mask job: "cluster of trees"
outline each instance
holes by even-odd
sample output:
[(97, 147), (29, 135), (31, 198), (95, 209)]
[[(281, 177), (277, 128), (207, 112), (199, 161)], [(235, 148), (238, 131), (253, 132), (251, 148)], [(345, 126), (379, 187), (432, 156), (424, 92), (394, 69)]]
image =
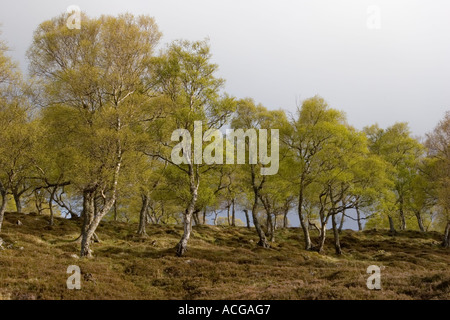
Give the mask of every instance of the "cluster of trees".
[[(146, 224), (176, 223), (184, 225), (184, 234), (177, 247), (179, 257), (185, 253), (193, 224), (213, 223), (254, 227), (259, 238), (258, 246), (268, 247), (275, 239), (276, 229), (289, 226), (288, 213), (297, 211), (307, 250), (323, 251), (328, 227), (331, 223), (336, 253), (341, 254), (339, 238), (345, 219), (356, 220), (361, 231), (365, 219), (366, 227), (389, 228), (393, 234), (398, 229), (445, 230), (443, 246), (450, 246), (450, 111), (422, 143), (412, 137), (406, 123), (397, 123), (385, 130), (375, 125), (359, 130), (348, 124), (343, 113), (331, 108), (318, 96), (305, 100), (293, 116), (282, 110), (269, 110), (250, 99), (236, 99), (223, 92), (224, 79), (217, 77), (218, 66), (212, 63), (208, 41), (176, 41), (156, 52), (161, 35), (152, 17), (124, 15), (93, 18), (83, 15), (81, 30), (66, 28), (66, 14), (44, 22), (36, 29), (29, 52), (29, 75), (26, 80), (8, 56), (6, 44), (0, 43), (0, 229), (6, 209), (36, 211), (49, 216), (49, 224), (53, 224), (55, 213), (82, 219), (80, 234), (81, 256), (91, 256), (91, 243), (97, 240), (96, 229), (103, 219), (139, 221), (138, 234), (146, 236)], [(179, 128), (192, 132), (200, 120), (203, 133), (218, 128), (279, 130), (279, 141), (268, 152), (279, 152), (279, 171), (273, 175), (262, 175), (263, 162), (239, 164), (175, 163), (171, 156), (177, 141), (172, 141), (172, 133)], [(215, 136), (205, 135), (204, 140), (210, 143), (202, 149), (213, 157), (234, 157)], [(253, 148), (246, 132), (240, 142), (246, 145), (246, 159), (250, 158), (249, 150)], [(245, 212), (246, 222), (235, 217), (237, 211)], [(222, 211), (227, 211), (227, 218), (217, 216)], [(190, 159), (197, 157), (191, 147)]]

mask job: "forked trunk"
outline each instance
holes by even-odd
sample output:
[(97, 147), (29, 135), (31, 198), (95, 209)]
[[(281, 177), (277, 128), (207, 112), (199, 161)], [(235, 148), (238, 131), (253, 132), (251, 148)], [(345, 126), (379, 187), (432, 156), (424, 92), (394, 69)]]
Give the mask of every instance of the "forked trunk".
[(338, 230), (336, 220), (336, 214), (333, 214), (332, 217), (332, 222), (334, 237), (335, 250), (336, 254), (341, 255), (342, 253), (340, 242), (339, 233), (340, 230)]
[(82, 235), (81, 240), (81, 249), (80, 256), (83, 257), (92, 257), (92, 250), (90, 249), (90, 245), (92, 241), (94, 241), (96, 237), (95, 232), (101, 220), (102, 216), (98, 215), (93, 218), (90, 224)]
[(80, 257), (92, 257), (92, 252), (90, 248), (91, 241), (99, 242), (98, 237), (95, 232), (99, 224), (102, 219), (112, 208), (114, 204), (115, 200), (115, 192), (113, 195), (105, 204), (101, 210), (96, 210), (95, 201), (95, 191), (89, 190), (85, 190), (83, 193), (83, 221), (81, 239), (81, 250)]
[[(90, 248), (91, 240), (99, 241), (95, 233), (98, 226), (105, 215), (108, 214), (114, 205), (117, 199), (117, 189), (122, 162), (122, 149), (120, 139), (117, 142), (117, 159), (113, 176), (112, 187), (110, 190), (110, 196), (108, 200), (105, 194), (105, 190), (98, 189), (98, 185), (87, 187), (83, 191), (83, 211), (84, 219), (82, 227), (81, 242), (81, 248), (80, 257), (88, 257), (92, 256), (92, 252)], [(103, 203), (101, 209), (96, 202), (96, 197), (100, 194), (103, 199)], [(120, 118), (118, 116), (117, 121), (117, 126), (116, 130), (119, 132), (121, 128)]]

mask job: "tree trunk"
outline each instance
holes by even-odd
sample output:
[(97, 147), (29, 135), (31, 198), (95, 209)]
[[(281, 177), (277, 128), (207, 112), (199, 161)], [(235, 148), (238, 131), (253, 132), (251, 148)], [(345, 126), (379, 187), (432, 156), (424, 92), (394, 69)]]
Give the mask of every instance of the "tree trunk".
[(205, 225), (206, 223), (206, 219), (207, 211), (206, 206), (203, 211), (202, 220), (202, 224)]
[(340, 244), (339, 231), (341, 230), (338, 230), (336, 220), (336, 214), (333, 214), (332, 217), (332, 222), (334, 237), (335, 251), (337, 255), (341, 255), (342, 253), (341, 247)]
[(81, 236), (81, 248), (80, 257), (91, 257), (92, 253), (90, 249), (90, 243), (94, 232), (91, 234), (88, 232), (89, 228), (92, 224), (94, 218), (95, 210), (95, 191), (91, 190), (83, 190), (83, 209), (82, 213), (83, 217), (83, 222)]
[(399, 207), (399, 211), (401, 222), (400, 230), (404, 231), (405, 229), (406, 231), (406, 222), (404, 213), (403, 202), (403, 198), (401, 197), (399, 201), (400, 206)]
[(191, 232), (192, 228), (192, 213), (190, 213), (190, 215), (187, 211), (184, 216), (184, 233), (178, 245), (177, 250), (177, 257), (178, 255), (180, 257), (184, 255), (187, 250), (187, 244), (190, 237)]
[(450, 221), (448, 221), (445, 229), (443, 243), (442, 241), (442, 246), (445, 248), (449, 248), (450, 246)]
[(246, 219), (247, 228), (250, 229), (250, 221), (248, 211), (247, 209), (242, 210), (244, 211)]
[(22, 206), (19, 193), (17, 191), (13, 191), (13, 196), (16, 207), (16, 211), (19, 213), (22, 213)]
[(312, 228), (316, 229), (318, 231), (319, 237), (320, 239), (321, 235), (321, 228), (318, 227), (315, 223), (311, 223), (311, 222), (308, 218), (308, 226), (309, 230), (312, 230)]
[(191, 232), (192, 228), (192, 216), (194, 212), (198, 196), (199, 180), (198, 171), (195, 177), (194, 167), (191, 163), (189, 166), (190, 189), (191, 195), (191, 199), (189, 204), (185, 212), (184, 219), (184, 233), (177, 247), (177, 251), (176, 255), (180, 257), (184, 255), (187, 250), (187, 244), (190, 237)]
[(339, 226), (338, 232), (341, 233), (342, 231), (345, 218), (345, 209), (342, 213), (342, 214)]
[(142, 195), (141, 196), (142, 202), (142, 206), (141, 206), (139, 223), (138, 230), (137, 234), (143, 237), (147, 235), (146, 232), (147, 216), (149, 203), (149, 199), (148, 195), (144, 194)]
[(419, 228), (421, 232), (425, 232), (425, 227), (424, 229), (423, 221), (420, 211), (416, 211), (415, 213), (418, 223)]
[(7, 200), (7, 196), (6, 191), (3, 187), (3, 186), (0, 181), (0, 187), (1, 201), (0, 212), (0, 233), (1, 233), (4, 216), (6, 210)]
[(298, 203), (298, 212), (301, 228), (302, 228), (305, 240), (305, 249), (307, 250), (311, 250), (312, 246), (309, 231), (309, 226), (307, 222), (306, 222), (302, 212), (303, 200), (303, 188), (304, 187), (300, 186), (299, 198)]
[(270, 211), (266, 211), (266, 222), (265, 224), (267, 235), (270, 236), (272, 220), (271, 219)]
[(391, 216), (388, 216), (390, 228), (390, 234), (392, 235), (394, 235), (398, 232), (396, 232), (393, 220)]
[(43, 210), (42, 207), (42, 200), (38, 191), (36, 190), (34, 191), (35, 199), (35, 205), (37, 212), (38, 215), (41, 215)]
[(270, 213), (271, 212), (267, 213), (267, 230), (270, 242), (275, 242), (274, 232), (275, 233), (274, 227), (274, 223), (272, 218), (272, 214)]
[(232, 219), (231, 224), (234, 228), (236, 226), (235, 219), (235, 198), (233, 198), (232, 201)]
[(114, 203), (114, 221), (117, 221), (118, 217), (117, 202), (116, 200)]
[(93, 219), (95, 210), (95, 203), (94, 205), (95, 200), (94, 191), (90, 190), (84, 190), (83, 193), (83, 208), (82, 212), (83, 220), (82, 230), (82, 234), (86, 233), (87, 230)]
[(97, 228), (103, 216), (101, 215), (96, 215), (92, 220), (85, 231), (82, 236), (81, 245), (81, 251), (80, 256), (83, 257), (91, 257), (92, 255), (92, 250), (90, 249), (90, 245), (93, 240), (95, 236), (95, 231)]
[(324, 245), (325, 245), (326, 235), (326, 223), (323, 223), (321, 226), (320, 231), (319, 244), (317, 250), (319, 253), (323, 253)]
[(263, 248), (268, 248), (270, 247), (268, 242), (267, 241), (266, 236), (261, 226), (257, 216), (257, 212), (259, 195), (259, 191), (262, 187), (264, 182), (265, 175), (259, 186), (256, 184), (255, 165), (251, 165), (251, 178), (254, 196), (254, 202), (252, 208), (252, 214), (253, 222), (259, 238), (258, 246), (265, 247)]
[(52, 226), (54, 225), (54, 217), (53, 206), (53, 202), (54, 196), (56, 192), (58, 187), (57, 186), (53, 188), (50, 194), (49, 203), (50, 218), (49, 225)]
[(357, 215), (358, 230), (361, 231), (362, 231), (362, 226), (360, 212), (358, 206), (355, 207)]
[(96, 190), (92, 188), (88, 188), (83, 191), (83, 221), (81, 237), (81, 248), (80, 257), (92, 257), (92, 252), (90, 249), (90, 245), (92, 241), (99, 242), (98, 236), (94, 233), (103, 217), (111, 210), (116, 200), (116, 190), (121, 163), (117, 163), (116, 170), (114, 176), (114, 185), (111, 198), (105, 202), (100, 211), (96, 203)]
[(288, 211), (287, 209), (284, 213), (283, 218), (283, 228), (287, 228), (288, 226), (288, 221), (287, 214), (288, 216)]
[(193, 213), (192, 217), (193, 217), (194, 222), (196, 226), (200, 224), (198, 213), (200, 212), (197, 210), (196, 209)]
[(229, 226), (231, 225), (230, 214), (230, 205), (227, 205), (227, 221)]
[(218, 215), (217, 211), (214, 211), (214, 218), (213, 222), (215, 226), (217, 225), (217, 221)]
[(258, 199), (257, 201), (258, 198), (255, 194), (255, 200), (252, 209), (252, 214), (253, 222), (255, 226), (255, 228), (259, 237), (259, 240), (258, 245), (265, 248), (269, 248), (270, 247), (267, 241), (266, 236), (264, 232), (261, 227), (261, 226), (257, 217), (257, 209), (258, 203), (257, 205)]

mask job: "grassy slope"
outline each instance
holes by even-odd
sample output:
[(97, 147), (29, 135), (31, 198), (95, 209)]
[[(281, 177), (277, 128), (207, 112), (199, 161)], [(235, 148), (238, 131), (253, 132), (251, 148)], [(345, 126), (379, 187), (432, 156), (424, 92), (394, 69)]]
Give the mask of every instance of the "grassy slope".
[[(187, 256), (182, 258), (175, 257), (173, 249), (181, 236), (182, 228), (175, 226), (148, 226), (149, 237), (143, 240), (135, 236), (136, 225), (114, 222), (103, 222), (97, 231), (102, 243), (93, 244), (95, 259), (78, 259), (72, 256), (78, 252), (80, 246), (72, 241), (78, 236), (79, 226), (77, 222), (57, 218), (55, 227), (49, 229), (45, 217), (28, 215), (6, 214), (2, 238), (11, 248), (0, 250), (0, 299), (412, 299), (450, 299), (450, 252), (439, 247), (440, 235), (432, 233), (423, 235), (417, 232), (404, 232), (395, 237), (389, 237), (385, 231), (343, 232), (342, 239), (344, 255), (340, 257), (334, 256), (332, 242), (327, 242), (327, 255), (301, 250), (299, 229), (277, 230), (277, 241), (271, 249), (257, 248), (255, 244), (257, 239), (253, 230), (242, 228), (203, 226), (195, 227)], [(382, 270), (382, 290), (367, 290), (366, 285), (366, 268), (373, 264), (386, 267)], [(67, 267), (72, 264), (79, 265), (83, 273), (81, 290), (70, 290), (66, 289)], [(22, 222), (22, 226), (15, 225), (18, 219)]]

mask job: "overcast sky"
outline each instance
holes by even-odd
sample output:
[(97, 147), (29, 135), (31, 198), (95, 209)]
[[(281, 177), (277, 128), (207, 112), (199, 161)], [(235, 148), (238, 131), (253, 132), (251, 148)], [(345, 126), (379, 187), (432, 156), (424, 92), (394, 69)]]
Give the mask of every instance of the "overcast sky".
[[(8, 42), (13, 57), (26, 72), (27, 66), (25, 52), (30, 44), (33, 32), (39, 23), (65, 11), (69, 5), (77, 5), (90, 16), (128, 12), (154, 16), (164, 36), (161, 43), (181, 38), (195, 40), (209, 37), (215, 62), (220, 65), (220, 75), (227, 80), (226, 91), (239, 98), (251, 97), (271, 109), (279, 108), (294, 111), (298, 102), (316, 94), (323, 96), (332, 107), (345, 111), (351, 124), (359, 128), (378, 122), (383, 128), (397, 121), (408, 121), (414, 134), (421, 135), (431, 130), (450, 107), (450, 0), (382, 0), (316, 0), (312, 1), (286, 0), (130, 0), (123, 1), (77, 0), (2, 0), (0, 8), (1, 37)], [(380, 29), (368, 29), (367, 20), (376, 21), (376, 13), (369, 7), (374, 5), (380, 10)]]

